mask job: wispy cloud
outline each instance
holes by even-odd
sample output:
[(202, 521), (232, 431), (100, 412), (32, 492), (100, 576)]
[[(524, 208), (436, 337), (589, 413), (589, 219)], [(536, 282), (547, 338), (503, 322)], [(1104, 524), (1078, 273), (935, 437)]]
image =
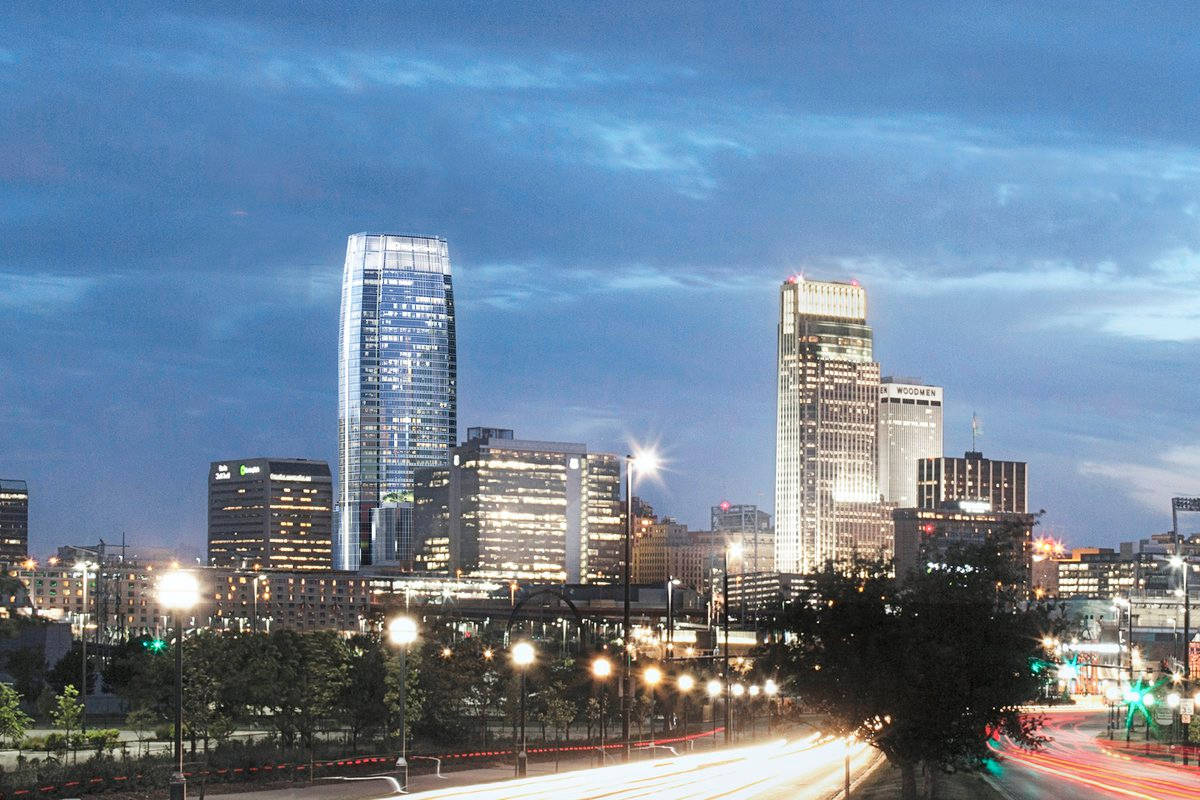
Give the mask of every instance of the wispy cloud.
[(0, 284), (5, 288), (0, 294), (0, 308), (39, 314), (53, 313), (81, 302), (89, 291), (101, 284), (101, 279), (89, 276), (69, 275), (0, 273)]
[(1096, 476), (1114, 481), (1120, 490), (1145, 508), (1161, 513), (1170, 508), (1170, 498), (1177, 496), (1192, 496), (1200, 494), (1200, 444), (1167, 448), (1153, 463), (1138, 463), (1085, 461), (1080, 466), (1080, 472), (1085, 475)]

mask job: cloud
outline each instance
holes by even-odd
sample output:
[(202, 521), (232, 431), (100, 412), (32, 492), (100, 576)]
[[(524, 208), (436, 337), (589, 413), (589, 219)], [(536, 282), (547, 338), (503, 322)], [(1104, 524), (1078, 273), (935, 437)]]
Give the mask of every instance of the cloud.
[(101, 278), (87, 276), (71, 275), (0, 273), (0, 284), (5, 288), (0, 294), (0, 308), (43, 314), (53, 313), (82, 302), (88, 292), (100, 284)]
[(1080, 466), (1080, 472), (1085, 475), (1095, 476), (1111, 480), (1129, 497), (1147, 509), (1160, 513), (1169, 511), (1171, 497), (1200, 495), (1200, 445), (1173, 446), (1163, 451), (1155, 463), (1149, 464), (1140, 463), (1084, 461)]

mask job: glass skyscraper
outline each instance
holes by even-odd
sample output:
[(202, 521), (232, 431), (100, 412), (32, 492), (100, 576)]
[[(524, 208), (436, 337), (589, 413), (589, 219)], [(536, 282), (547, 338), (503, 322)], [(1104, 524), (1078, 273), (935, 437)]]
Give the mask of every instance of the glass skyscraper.
[(411, 521), (413, 474), (416, 468), (445, 465), (457, 438), (457, 383), (454, 303), (447, 241), (439, 237), (360, 233), (349, 236), (343, 278), (339, 338), (339, 437), (338, 524), (333, 547), (334, 568), (354, 570), (371, 563), (377, 554), (399, 552), (396, 544), (372, 540), (406, 528), (406, 519), (372, 529), (373, 511), (386, 502)]
[(943, 455), (942, 431), (943, 409), (943, 387), (926, 385), (914, 378), (884, 377), (880, 387), (878, 418), (878, 452), (879, 488), (885, 502), (901, 508), (911, 508), (917, 506), (918, 459), (939, 458)]
[(876, 428), (880, 370), (872, 355), (872, 331), (866, 323), (866, 290), (854, 283), (816, 282), (794, 276), (781, 285), (777, 358), (778, 380), (776, 458), (775, 568), (782, 572), (813, 572), (832, 562), (842, 565), (857, 555), (870, 558), (890, 555), (892, 532), (890, 516), (881, 505), (877, 479)]

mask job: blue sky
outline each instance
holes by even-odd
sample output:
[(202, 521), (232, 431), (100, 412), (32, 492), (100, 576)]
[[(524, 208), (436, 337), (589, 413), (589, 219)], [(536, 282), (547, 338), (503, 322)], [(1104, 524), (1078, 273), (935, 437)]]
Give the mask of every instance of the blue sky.
[(33, 549), (102, 536), (201, 552), (209, 460), (266, 454), (335, 459), (337, 290), (346, 234), (367, 229), (441, 234), (450, 240), (459, 309), (460, 425), (506, 425), (529, 437), (583, 441), (597, 449), (622, 450), (627, 439), (657, 439), (672, 461), (662, 483), (644, 488), (658, 509), (702, 528), (709, 506), (722, 499), (772, 505), (776, 285), (792, 272), (865, 284), (883, 372), (918, 376), (947, 387), (947, 453), (967, 449), (972, 411), (984, 421), (984, 454), (1030, 461), (1032, 505), (1047, 509), (1045, 528), (1074, 544), (1111, 543), (1167, 529), (1172, 493), (1200, 493), (1200, 447), (1194, 390), (1200, 370), (1200, 51), (1190, 6), (1158, 5), (1153, 13), (1112, 6), (956, 4), (777, 4), (731, 15), (727, 4), (497, 4), (254, 4), (75, 6), (29, 3), (0, 12), (0, 407), (0, 475), (31, 482)]

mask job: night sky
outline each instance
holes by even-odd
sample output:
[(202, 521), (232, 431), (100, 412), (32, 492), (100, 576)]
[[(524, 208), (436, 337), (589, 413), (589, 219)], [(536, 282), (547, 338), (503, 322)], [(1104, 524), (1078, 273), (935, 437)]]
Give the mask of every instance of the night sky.
[(0, 12), (0, 477), (29, 480), (33, 552), (101, 537), (202, 552), (208, 461), (264, 455), (336, 459), (336, 338), (340, 275), (347, 234), (363, 230), (443, 235), (450, 241), (459, 324), (460, 434), (473, 425), (513, 427), (521, 437), (585, 442), (594, 449), (624, 452), (627, 440), (657, 440), (671, 462), (661, 482), (640, 489), (659, 510), (699, 528), (720, 499), (773, 506), (776, 287), (789, 273), (864, 283), (883, 374), (915, 375), (946, 387), (946, 453), (968, 450), (972, 412), (982, 419), (984, 455), (1030, 461), (1030, 504), (1047, 510), (1043, 527), (1074, 545), (1112, 543), (1168, 529), (1170, 495), (1200, 491), (1196, 387), (1200, 372), (1200, 65), (1194, 5), (1156, 5), (1157, 14), (1111, 5), (903, 4), (782, 4), (731, 17), (732, 4), (541, 4), (418, 5), (257, 3), (200, 13), (195, 6), (22, 3)]

